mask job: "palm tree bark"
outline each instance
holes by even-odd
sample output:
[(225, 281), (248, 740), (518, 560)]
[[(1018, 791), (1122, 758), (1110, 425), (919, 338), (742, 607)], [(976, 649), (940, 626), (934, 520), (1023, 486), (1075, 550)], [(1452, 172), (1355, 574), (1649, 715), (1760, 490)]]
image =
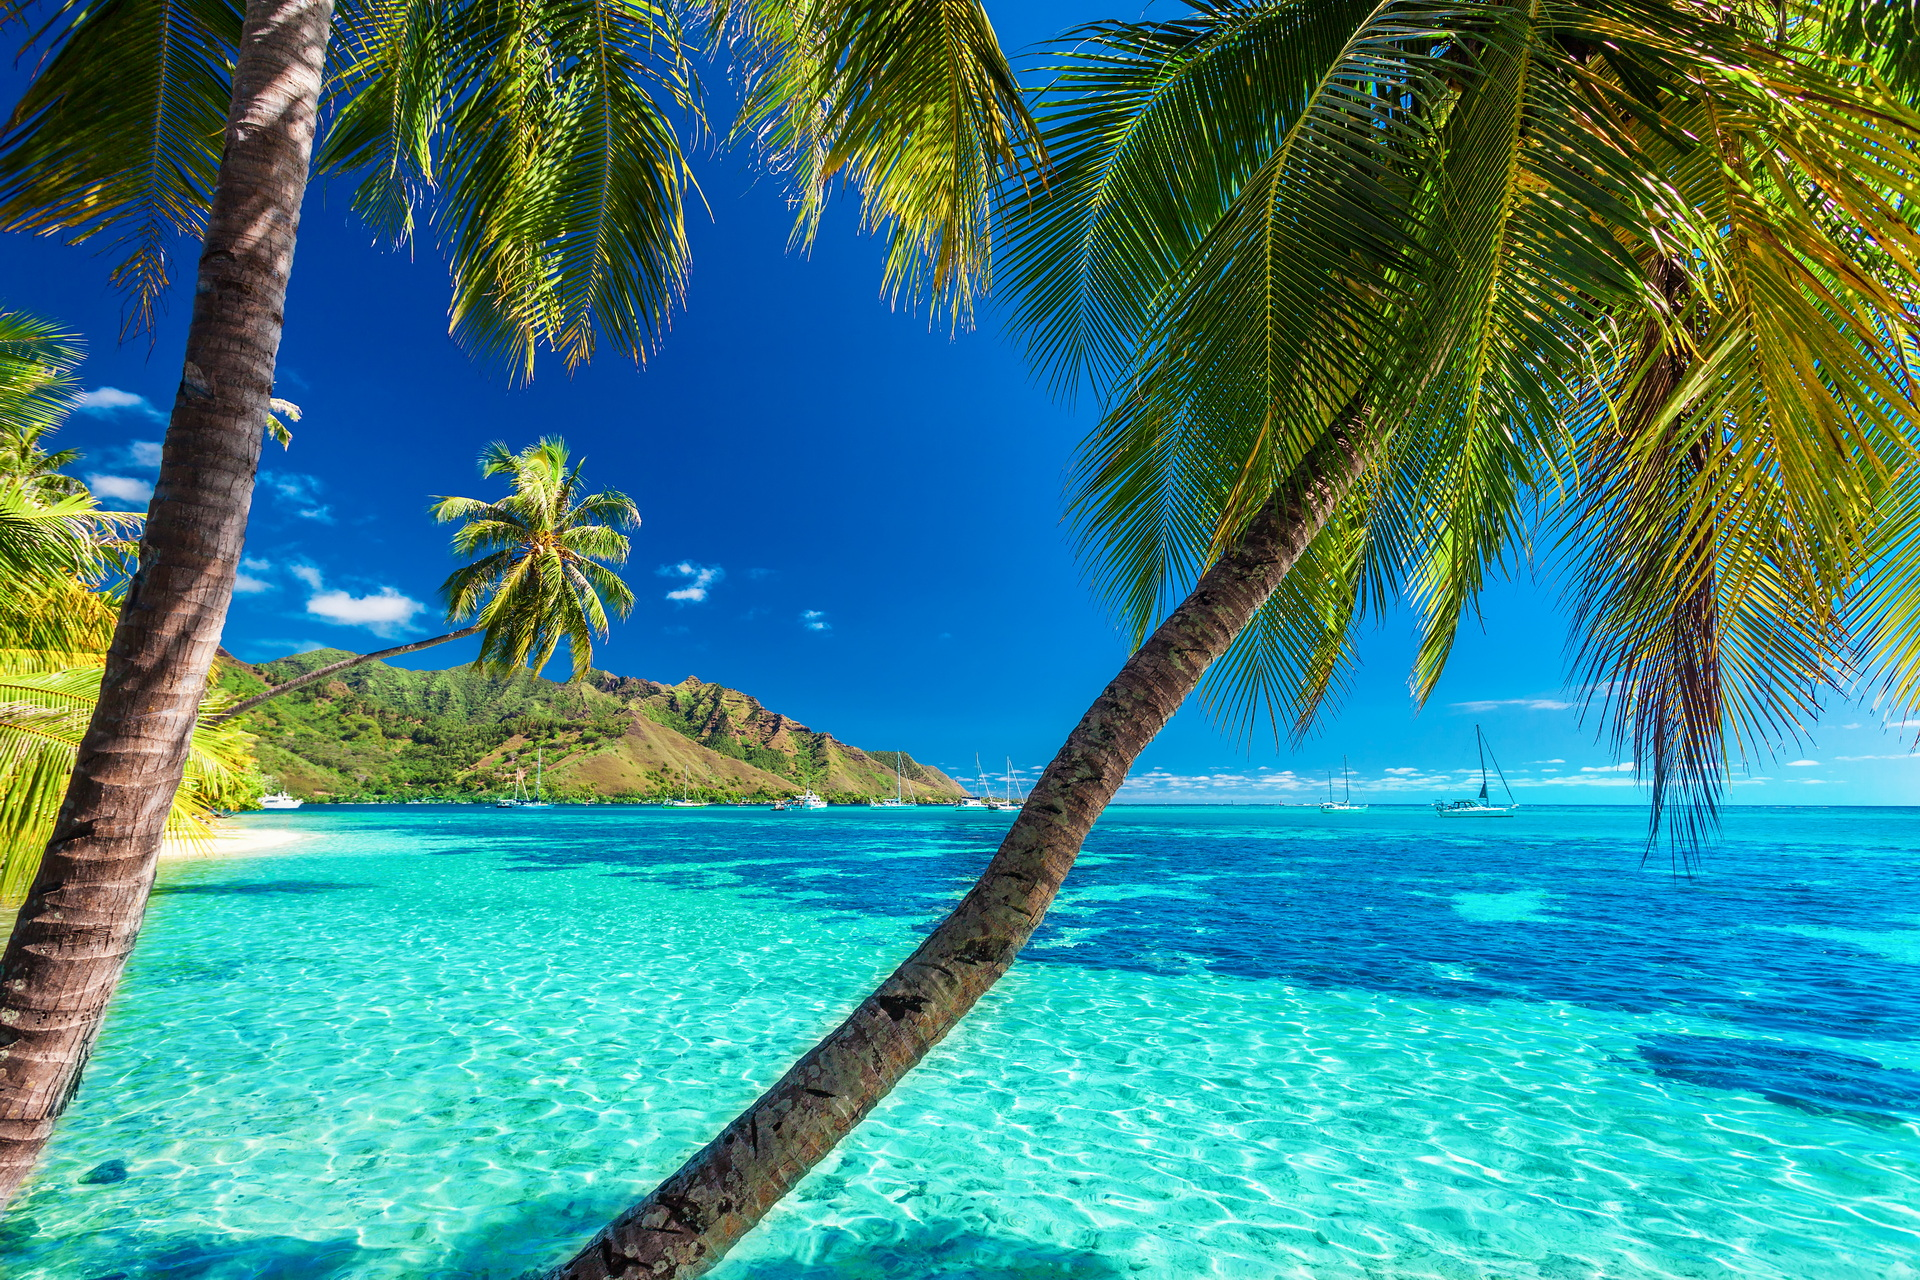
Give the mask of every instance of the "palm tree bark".
[(333, 0), (248, 0), (237, 57), (221, 167), (202, 250), (184, 365), (134, 576), (109, 650), (101, 694), (46, 853), (0, 961), (0, 1204), (28, 1174), (75, 1089), (143, 917), (169, 806), (182, 778), (189, 739), (227, 612), (245, 530), (282, 329), (284, 302), (307, 177)]
[(1040, 922), (1076, 858), (1083, 839), (1142, 752), (1281, 582), (1359, 475), (1366, 455), (1356, 442), (1365, 414), (1356, 398), (1292, 485), (1271, 496), (1230, 551), (1214, 564), (1099, 696), (1039, 780), (995, 856), (961, 904), (871, 996), (705, 1148), (588, 1244), (551, 1280), (682, 1280), (708, 1271), (938, 1043), (1006, 971)]
[(208, 719), (209, 727), (218, 726), (276, 697), (365, 663), (404, 655), (475, 635), (484, 629), (483, 624), (476, 624), (458, 631), (407, 644), (348, 658), (323, 666), (245, 700)]

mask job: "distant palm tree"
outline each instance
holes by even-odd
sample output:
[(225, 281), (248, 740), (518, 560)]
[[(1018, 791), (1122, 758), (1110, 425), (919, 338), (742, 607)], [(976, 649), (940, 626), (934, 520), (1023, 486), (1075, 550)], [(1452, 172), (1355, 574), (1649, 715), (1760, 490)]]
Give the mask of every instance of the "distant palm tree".
[(77, 384), (74, 373), (83, 353), (78, 337), (62, 332), (53, 323), (18, 311), (0, 311), (0, 480), (16, 481), (31, 497), (58, 498), (79, 494), (85, 488), (78, 479), (60, 474), (59, 469), (80, 460), (74, 449), (48, 453), (40, 441), (57, 429), (73, 405)]
[(227, 708), (210, 723), (220, 724), (281, 695), (365, 663), (407, 654), (481, 633), (483, 646), (475, 665), (500, 670), (524, 665), (539, 673), (564, 641), (568, 644), (576, 681), (590, 671), (594, 639), (608, 634), (608, 608), (623, 618), (635, 603), (631, 589), (605, 565), (625, 562), (630, 543), (620, 529), (637, 527), (641, 520), (633, 501), (618, 491), (579, 495), (582, 461), (572, 466), (564, 440), (549, 436), (516, 454), (500, 441), (489, 444), (479, 457), (482, 476), (507, 475), (514, 492), (499, 501), (444, 496), (430, 509), (437, 521), (462, 523), (452, 538), (456, 554), (481, 557), (454, 572), (440, 587), (450, 621), (474, 620), (471, 625), (446, 634), (327, 664)]

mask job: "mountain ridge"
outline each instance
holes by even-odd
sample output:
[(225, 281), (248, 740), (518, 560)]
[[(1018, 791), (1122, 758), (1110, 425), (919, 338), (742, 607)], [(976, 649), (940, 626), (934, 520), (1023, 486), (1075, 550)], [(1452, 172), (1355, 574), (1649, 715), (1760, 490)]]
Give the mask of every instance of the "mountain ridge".
[[(691, 676), (676, 685), (596, 670), (577, 682), (553, 682), (524, 671), (498, 676), (466, 667), (421, 672), (375, 661), (283, 695), (244, 715), (242, 724), (257, 736), (260, 767), (302, 798), (333, 801), (484, 797), (531, 785), (542, 764), (548, 793), (562, 799), (647, 801), (686, 795), (718, 800), (757, 800), (795, 794), (807, 786), (839, 802), (894, 794), (896, 765), (903, 784), (914, 796), (952, 798), (966, 793), (952, 778), (902, 752), (866, 751), (770, 709), (748, 693)], [(348, 656), (347, 650), (323, 649), (253, 665), (222, 652), (219, 686), (239, 697)]]

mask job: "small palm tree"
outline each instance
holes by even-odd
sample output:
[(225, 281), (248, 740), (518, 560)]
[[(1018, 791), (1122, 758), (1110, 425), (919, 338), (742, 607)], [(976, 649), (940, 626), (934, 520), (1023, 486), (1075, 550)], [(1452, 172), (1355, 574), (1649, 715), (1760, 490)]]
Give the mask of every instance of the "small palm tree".
[(81, 455), (73, 449), (47, 453), (41, 439), (56, 430), (72, 406), (76, 383), (73, 372), (83, 355), (79, 340), (46, 320), (18, 311), (0, 311), (0, 478), (18, 483), (32, 497), (44, 499), (69, 497), (85, 491), (79, 480), (59, 473), (59, 468), (75, 463)]
[(583, 460), (573, 464), (563, 438), (546, 437), (516, 454), (496, 440), (484, 449), (479, 459), (482, 476), (509, 476), (513, 493), (498, 501), (441, 496), (429, 511), (442, 523), (462, 522), (451, 539), (456, 555), (481, 557), (455, 571), (440, 587), (451, 623), (473, 619), (470, 625), (442, 635), (328, 664), (231, 706), (211, 723), (221, 724), (273, 698), (367, 662), (406, 654), (480, 634), (483, 642), (475, 666), (501, 672), (524, 665), (538, 673), (553, 658), (563, 639), (569, 646), (574, 680), (590, 671), (594, 640), (608, 635), (608, 610), (624, 618), (635, 603), (631, 589), (606, 565), (625, 561), (631, 544), (620, 528), (637, 528), (641, 520), (633, 500), (616, 490), (579, 496)]

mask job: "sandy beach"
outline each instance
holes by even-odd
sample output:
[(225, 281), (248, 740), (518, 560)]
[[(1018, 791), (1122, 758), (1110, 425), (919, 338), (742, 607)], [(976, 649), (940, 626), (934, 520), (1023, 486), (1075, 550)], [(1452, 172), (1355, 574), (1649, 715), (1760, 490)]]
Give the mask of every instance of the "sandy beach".
[(256, 828), (229, 820), (218, 820), (214, 823), (211, 841), (190, 844), (182, 840), (170, 839), (164, 842), (160, 857), (164, 860), (244, 856), (305, 840), (310, 833), (297, 830)]

